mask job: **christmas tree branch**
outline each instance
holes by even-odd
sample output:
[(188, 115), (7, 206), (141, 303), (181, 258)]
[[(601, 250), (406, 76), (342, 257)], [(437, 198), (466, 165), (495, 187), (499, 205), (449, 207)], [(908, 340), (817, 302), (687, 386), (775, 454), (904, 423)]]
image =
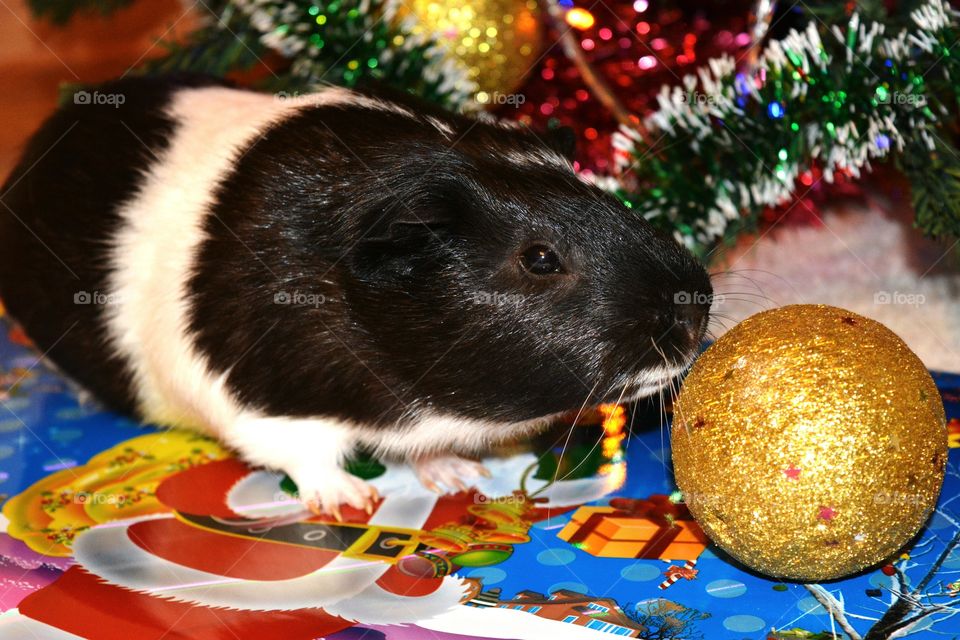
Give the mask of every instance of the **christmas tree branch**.
[(476, 87), (463, 63), (446, 53), (435, 38), (418, 27), (414, 17), (399, 17), (399, 0), (220, 0), (210, 5), (211, 19), (182, 44), (168, 43), (169, 55), (146, 65), (146, 70), (152, 72), (191, 71), (221, 76), (250, 68), (272, 53), (278, 64), (272, 77), (268, 78), (263, 88), (274, 91), (309, 92), (328, 84), (351, 87), (372, 81), (417, 94), (436, 103), (453, 108), (460, 108), (472, 100)]
[(788, 202), (800, 177), (817, 168), (828, 183), (840, 172), (857, 177), (876, 160), (895, 158), (914, 185), (918, 224), (929, 234), (960, 234), (960, 156), (940, 130), (956, 111), (960, 74), (957, 16), (942, 0), (928, 0), (911, 14), (912, 27), (888, 36), (883, 23), (862, 23), (855, 13), (842, 30), (812, 21), (803, 32), (794, 31), (782, 40), (769, 42), (752, 75), (738, 73), (730, 57), (713, 60), (695, 76), (686, 77), (681, 86), (665, 87), (658, 96), (659, 108), (647, 120), (651, 132), (662, 134), (665, 145), (653, 149), (626, 127), (621, 130), (617, 144), (638, 159), (629, 179), (639, 187), (617, 191), (622, 198), (691, 247), (698, 250), (755, 225), (761, 210)]

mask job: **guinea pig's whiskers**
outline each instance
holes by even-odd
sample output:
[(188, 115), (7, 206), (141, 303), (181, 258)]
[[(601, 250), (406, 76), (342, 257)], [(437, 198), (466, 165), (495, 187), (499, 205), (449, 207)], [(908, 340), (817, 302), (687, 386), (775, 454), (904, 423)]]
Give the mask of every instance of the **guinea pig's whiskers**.
[[(670, 397), (671, 405), (676, 398), (679, 391), (679, 384), (680, 384), (678, 375), (671, 376), (668, 382), (670, 393)], [(683, 353), (678, 347), (674, 345), (673, 348), (676, 353), (682, 357)], [(689, 366), (684, 368), (684, 372), (689, 367)]]
[(665, 372), (670, 370), (670, 364), (668, 359), (666, 355), (653, 338), (651, 335), (651, 343), (654, 349), (660, 356), (663, 361)]
[[(783, 276), (768, 270), (747, 268), (730, 270), (715, 274), (710, 274), (711, 280), (716, 276), (740, 277), (750, 283), (760, 293), (764, 293), (757, 278), (746, 275), (748, 273), (753, 273), (771, 277), (781, 282), (795, 294), (798, 301), (802, 302), (806, 300), (805, 296), (800, 292), (792, 282)], [(772, 299), (771, 299), (778, 307), (783, 303)]]
[[(605, 389), (603, 393), (596, 396), (600, 399), (609, 398), (612, 394), (616, 388), (621, 386), (618, 375), (617, 379), (614, 379), (609, 386)], [(633, 380), (629, 376), (624, 380), (623, 385), (624, 387), (628, 388)]]
[[(658, 392), (659, 396), (659, 404), (658, 408), (659, 418), (659, 425), (660, 445), (661, 457), (665, 447), (666, 406), (665, 404), (664, 391), (665, 387), (661, 387)], [(667, 475), (666, 464), (664, 462), (664, 473), (666, 479)]]
[[(606, 436), (606, 432), (601, 430), (599, 437), (591, 448), (589, 452), (581, 458), (577, 465), (570, 470), (560, 479), (561, 481), (566, 479), (573, 475), (587, 460), (591, 458), (594, 452), (602, 442)], [(619, 396), (614, 404), (619, 405), (623, 399), (629, 386), (629, 381), (623, 385), (623, 386)], [(554, 481), (556, 481), (556, 476), (559, 471), (560, 466), (558, 460), (557, 471), (555, 474)]]
[(722, 279), (727, 279), (728, 282), (734, 278), (738, 278), (752, 286), (756, 293), (769, 299), (767, 295), (756, 278), (747, 275), (741, 270), (726, 270), (726, 271), (708, 274), (712, 283), (718, 283)]
[(767, 296), (755, 279), (740, 274), (728, 273), (711, 274), (710, 279), (715, 291), (727, 286), (733, 286), (733, 285), (750, 287), (755, 293), (763, 296)]
[(404, 405), (404, 408), (402, 412), (395, 422), (395, 427), (400, 427), (405, 424), (406, 424), (409, 419), (414, 417), (417, 410), (417, 408), (414, 403)]
[[(737, 320), (729, 315), (716, 313), (711, 313), (711, 322), (715, 322), (725, 331), (729, 330), (729, 327), (727, 323), (736, 324)], [(708, 325), (705, 337), (712, 341), (716, 339), (716, 335)]]
[(742, 278), (754, 286), (758, 292), (762, 292), (762, 289), (759, 285), (756, 279), (750, 276), (746, 275), (747, 269), (725, 269), (721, 271), (710, 272), (708, 275), (712, 282), (721, 278)]
[(776, 304), (776, 302), (764, 294), (760, 293), (756, 293), (749, 291), (743, 291), (733, 290), (727, 291), (719, 290), (714, 293), (715, 298), (719, 296), (728, 297), (733, 295), (759, 299), (771, 303)]
[(582, 405), (568, 429), (566, 435), (560, 454), (558, 458), (553, 478), (550, 484), (554, 484), (558, 480), (558, 476), (565, 453), (568, 446), (574, 430), (576, 427), (581, 416), (588, 405), (591, 401), (593, 395), (601, 381), (598, 379), (588, 393)]
[(715, 318), (733, 321), (736, 321), (735, 317), (725, 313), (718, 312), (712, 311), (710, 315), (711, 320)]
[[(626, 441), (622, 449), (624, 455), (629, 450), (629, 446), (633, 431), (633, 428), (637, 412), (634, 406), (634, 409), (630, 411), (630, 422), (628, 427), (628, 431)], [(662, 394), (662, 388), (657, 391)]]
[(731, 245), (724, 243), (718, 243), (703, 257), (703, 261), (706, 265), (709, 262), (723, 262), (730, 250)]
[(791, 282), (783, 276), (772, 271), (761, 269), (743, 268), (727, 271), (732, 275), (736, 275), (752, 282), (759, 288), (755, 279), (744, 274), (749, 273), (754, 273), (761, 274), (765, 276), (770, 276), (780, 281), (795, 291), (797, 291)]
[(757, 304), (769, 308), (778, 304), (775, 301), (764, 295), (747, 291), (733, 290), (726, 291), (719, 290), (714, 292), (714, 304), (720, 304), (724, 301), (729, 300), (734, 300), (742, 302)]
[(304, 280), (309, 280), (314, 283), (319, 283), (336, 286), (335, 282), (327, 278), (317, 279), (316, 274), (301, 274), (299, 275), (283, 278), (277, 280), (278, 284), (286, 285), (298, 282)]
[[(661, 385), (658, 390), (659, 400), (659, 405), (658, 409), (660, 420), (659, 428), (660, 436), (660, 460), (664, 470), (664, 477), (668, 481), (668, 470), (664, 455), (666, 448), (665, 428), (667, 424), (667, 418), (666, 403), (664, 397), (664, 390), (668, 389), (671, 394), (673, 393), (673, 376), (667, 380), (667, 384)], [(651, 338), (652, 343), (654, 348), (664, 361), (664, 366), (669, 369), (668, 359), (662, 349), (659, 348), (655, 341)]]

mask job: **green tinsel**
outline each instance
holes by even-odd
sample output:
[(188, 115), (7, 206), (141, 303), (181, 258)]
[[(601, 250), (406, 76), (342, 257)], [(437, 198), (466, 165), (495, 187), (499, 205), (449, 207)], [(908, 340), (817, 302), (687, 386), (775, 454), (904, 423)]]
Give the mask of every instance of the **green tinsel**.
[(798, 189), (807, 190), (796, 178), (816, 166), (829, 183), (841, 169), (856, 177), (875, 160), (894, 158), (912, 184), (917, 226), (932, 235), (960, 235), (960, 156), (947, 129), (955, 117), (960, 78), (957, 15), (940, 0), (929, 0), (911, 14), (912, 27), (889, 35), (881, 23), (864, 24), (854, 14), (842, 30), (813, 20), (804, 32), (793, 31), (783, 40), (770, 43), (752, 74), (738, 73), (731, 58), (716, 59), (696, 77), (687, 77), (681, 86), (663, 88), (658, 110), (648, 118), (649, 135), (644, 139), (624, 128), (617, 143), (635, 161), (626, 171), (626, 180), (614, 190), (631, 206), (699, 252), (754, 225), (764, 208), (789, 202)]
[[(930, 235), (960, 235), (960, 158), (949, 129), (960, 99), (957, 14), (942, 0), (903, 0), (896, 15), (887, 15), (883, 0), (861, 0), (853, 17), (845, 17), (846, 3), (814, 0), (802, 5), (809, 22), (807, 29), (771, 43), (750, 75), (739, 74), (730, 58), (718, 58), (676, 87), (665, 87), (659, 96), (660, 108), (647, 119), (650, 136), (642, 139), (625, 128), (615, 142), (633, 161), (618, 181), (608, 178), (601, 181), (637, 210), (699, 253), (756, 225), (762, 209), (788, 202), (801, 188), (796, 179), (816, 167), (828, 182), (841, 170), (856, 177), (874, 161), (891, 159), (910, 181), (917, 226)], [(462, 64), (431, 39), (418, 33), (412, 17), (398, 18), (399, 0), (208, 0), (208, 20), (183, 43), (167, 43), (168, 56), (146, 63), (147, 72), (191, 71), (224, 76), (270, 59), (272, 71), (261, 88), (294, 94), (311, 91), (324, 84), (354, 86), (373, 81), (416, 94), (456, 110), (469, 104), (475, 89)], [(76, 10), (113, 10), (131, 0), (30, 0), (34, 12), (63, 22)], [(845, 28), (827, 27), (844, 20)], [(862, 24), (860, 14), (872, 19)]]
[(442, 105), (454, 108), (461, 106), (476, 89), (461, 62), (447, 56), (434, 40), (414, 33), (412, 20), (397, 18), (398, 1), (393, 0), (234, 0), (211, 6), (213, 18), (184, 44), (169, 44), (169, 56), (147, 64), (148, 71), (193, 71), (218, 75), (249, 68), (272, 52), (279, 53), (287, 62), (269, 75), (262, 89), (292, 94), (310, 92), (325, 84), (351, 87), (372, 82), (415, 94)]

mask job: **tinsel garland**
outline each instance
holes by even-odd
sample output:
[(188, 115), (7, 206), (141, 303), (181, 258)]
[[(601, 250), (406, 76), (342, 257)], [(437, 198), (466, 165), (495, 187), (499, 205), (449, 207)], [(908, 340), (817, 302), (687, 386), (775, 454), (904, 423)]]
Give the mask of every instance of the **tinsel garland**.
[[(855, 12), (842, 28), (828, 27), (819, 17), (828, 9), (841, 16), (848, 3), (819, 3), (805, 9), (810, 21), (806, 29), (770, 43), (744, 74), (730, 57), (717, 57), (677, 85), (661, 89), (657, 110), (645, 118), (644, 134), (625, 125), (615, 138), (613, 154), (620, 171), (595, 180), (696, 251), (704, 253), (718, 242), (755, 227), (764, 209), (790, 202), (792, 196), (841, 174), (857, 177), (875, 161), (891, 159), (910, 181), (917, 225), (928, 234), (960, 236), (960, 158), (947, 127), (957, 114), (958, 17), (943, 0), (920, 1), (907, 28), (893, 29), (876, 20), (865, 24)], [(400, 0), (207, 0), (208, 20), (184, 42), (168, 44), (168, 55), (145, 64), (148, 72), (190, 71), (226, 75), (269, 60), (270, 73), (261, 85), (266, 90), (291, 94), (309, 92), (324, 84), (356, 86), (371, 80), (413, 93), (453, 109), (475, 109), (476, 85), (468, 77), (468, 69), (430, 33), (416, 27), (414, 15), (399, 12)], [(110, 9), (129, 0), (30, 0), (36, 10), (63, 19), (71, 10)], [(882, 16), (882, 2), (865, 3), (867, 15)]]
[(664, 87), (658, 97), (659, 109), (646, 118), (648, 135), (642, 139), (633, 129), (623, 127), (614, 142), (625, 160), (620, 181), (608, 184), (625, 202), (693, 248), (700, 251), (755, 224), (762, 209), (788, 202), (798, 187), (811, 188), (811, 170), (817, 168), (828, 183), (841, 171), (857, 178), (875, 159), (894, 158), (911, 182), (918, 225), (932, 235), (960, 232), (960, 158), (945, 127), (955, 115), (958, 96), (957, 15), (941, 0), (930, 0), (911, 13), (912, 27), (887, 36), (883, 23), (863, 24), (855, 13), (842, 30), (834, 25), (822, 35), (816, 22), (768, 45), (751, 74), (738, 73), (733, 58), (717, 58), (675, 87)]
[(353, 87), (372, 81), (419, 95), (426, 99), (454, 109), (462, 107), (476, 92), (475, 83), (468, 78), (468, 69), (428, 35), (416, 32), (414, 16), (398, 16), (400, 0), (238, 0), (222, 1), (209, 7), (213, 15), (206, 26), (184, 45), (172, 44), (169, 56), (148, 64), (150, 71), (187, 71), (210, 72), (210, 64), (220, 74), (247, 67), (274, 51), (289, 63), (266, 80), (264, 88), (287, 95), (313, 91), (324, 84)]

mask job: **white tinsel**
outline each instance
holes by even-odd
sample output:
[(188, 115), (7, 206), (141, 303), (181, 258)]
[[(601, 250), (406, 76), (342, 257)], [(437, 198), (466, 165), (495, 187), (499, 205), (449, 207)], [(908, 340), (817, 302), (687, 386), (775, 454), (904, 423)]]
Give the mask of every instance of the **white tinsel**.
[[(734, 92), (730, 80), (736, 69), (730, 56), (722, 56), (681, 81), (680, 86), (663, 86), (657, 96), (658, 109), (644, 121), (651, 136), (677, 137), (683, 134), (691, 135), (690, 148), (697, 152), (704, 137), (724, 135), (724, 131), (714, 131), (711, 118), (728, 119), (744, 113), (735, 100), (759, 101), (760, 95), (750, 78), (737, 79)], [(824, 181), (831, 182), (840, 168), (855, 176), (870, 168), (870, 160), (903, 151), (906, 142), (892, 110), (869, 117), (867, 131), (861, 131), (851, 122), (836, 126), (831, 134), (819, 125), (809, 125), (800, 130), (812, 156), (821, 162)], [(930, 0), (910, 14), (916, 29), (883, 39), (885, 30), (881, 23), (863, 24), (855, 13), (850, 19), (846, 31), (833, 26), (829, 31), (844, 47), (847, 67), (872, 62), (875, 46), (880, 56), (897, 61), (909, 59), (911, 48), (918, 47), (929, 53), (940, 46), (937, 32), (950, 25), (957, 14), (942, 0)], [(775, 167), (765, 167), (764, 173), (751, 183), (735, 183), (725, 180), (715, 190), (716, 198), (703, 219), (696, 221), (697, 230), (692, 237), (677, 237), (685, 244), (707, 243), (723, 235), (730, 221), (738, 218), (741, 210), (749, 206), (778, 206), (788, 201), (801, 168), (796, 162), (781, 162)], [(818, 73), (831, 65), (831, 59), (825, 54), (816, 24), (812, 21), (803, 32), (792, 30), (783, 40), (769, 42), (756, 67), (778, 72), (796, 62), (804, 74)], [(632, 158), (638, 161), (637, 145), (644, 142), (631, 128), (623, 127), (613, 138), (613, 145), (620, 153), (619, 169), (623, 170)], [(908, 117), (904, 124), (932, 150), (935, 140), (928, 130), (931, 119), (917, 115)], [(662, 196), (644, 217), (675, 216), (675, 212)], [(807, 84), (799, 82), (795, 84), (789, 100), (806, 99)], [(855, 34), (853, 47), (846, 47), (848, 33)]]

